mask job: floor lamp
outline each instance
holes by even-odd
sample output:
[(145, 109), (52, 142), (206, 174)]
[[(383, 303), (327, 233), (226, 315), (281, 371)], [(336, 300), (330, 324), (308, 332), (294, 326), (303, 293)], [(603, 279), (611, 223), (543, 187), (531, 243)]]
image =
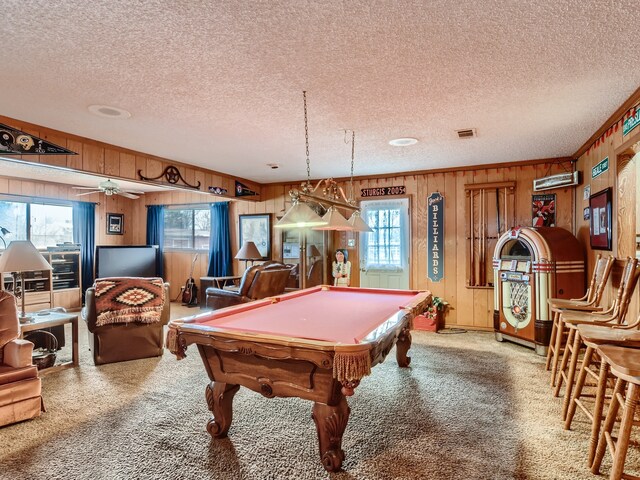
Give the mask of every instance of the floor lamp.
[(24, 241), (12, 241), (0, 257), (0, 272), (12, 272), (14, 280), (14, 295), (16, 292), (18, 283), (20, 283), (20, 292), (21, 306), (19, 319), (22, 324), (31, 321), (32, 317), (26, 315), (25, 310), (25, 297), (24, 272), (33, 271), (52, 270), (51, 266), (44, 257), (29, 240)]

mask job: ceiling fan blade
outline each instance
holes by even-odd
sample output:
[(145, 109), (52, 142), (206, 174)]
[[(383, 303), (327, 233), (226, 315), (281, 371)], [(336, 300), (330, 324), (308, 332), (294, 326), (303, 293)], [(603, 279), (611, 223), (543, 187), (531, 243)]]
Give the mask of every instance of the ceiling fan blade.
[(95, 190), (93, 191), (92, 191), (81, 193), (76, 194), (76, 196), (81, 196), (88, 195), (96, 193), (101, 193), (101, 191), (99, 190)]
[(127, 191), (125, 192), (138, 195), (143, 195), (145, 192), (133, 190), (128, 189), (123, 191)]
[(139, 198), (139, 196), (127, 192), (121, 191), (117, 192), (115, 192), (119, 195), (126, 197), (126, 198), (137, 199)]
[(96, 189), (98, 188), (96, 187), (89, 187), (75, 186), (70, 187), (74, 189), (85, 190), (93, 190), (100, 191)]

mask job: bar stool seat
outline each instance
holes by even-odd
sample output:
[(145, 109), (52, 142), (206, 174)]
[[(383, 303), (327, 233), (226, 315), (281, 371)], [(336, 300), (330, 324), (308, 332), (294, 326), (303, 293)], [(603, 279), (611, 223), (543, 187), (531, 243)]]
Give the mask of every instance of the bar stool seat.
[[(600, 434), (596, 454), (592, 468), (593, 473), (598, 474), (607, 446), (612, 456), (613, 462), (610, 474), (610, 480), (618, 480), (622, 478), (640, 479), (640, 476), (634, 476), (624, 472), (625, 463), (638, 402), (640, 398), (640, 349), (636, 349), (611, 345), (600, 345), (597, 349), (604, 362), (609, 364), (611, 372), (616, 378), (616, 384), (604, 425)], [(621, 412), (621, 419), (617, 439), (611, 435), (619, 409)], [(626, 395), (622, 394), (626, 385)]]
[[(577, 408), (584, 412), (591, 422), (591, 432), (588, 456), (588, 466), (592, 465), (596, 450), (602, 419), (607, 387), (607, 381), (609, 377), (609, 365), (601, 360), (596, 347), (605, 344), (640, 348), (640, 332), (636, 329), (631, 330), (582, 324), (577, 326), (578, 332), (586, 348), (576, 385), (570, 400), (564, 427), (569, 431)], [(587, 375), (597, 383), (590, 386), (596, 386), (594, 408), (589, 410), (588, 404), (583, 401), (583, 390), (586, 385)]]

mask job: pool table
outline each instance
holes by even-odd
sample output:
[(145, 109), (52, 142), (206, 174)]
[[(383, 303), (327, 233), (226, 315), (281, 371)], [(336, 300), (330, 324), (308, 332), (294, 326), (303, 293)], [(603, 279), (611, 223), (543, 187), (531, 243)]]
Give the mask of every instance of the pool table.
[(414, 317), (426, 310), (431, 301), (430, 291), (415, 291), (318, 286), (240, 305), (170, 321), (166, 347), (180, 359), (185, 357), (188, 345), (196, 343), (211, 382), (206, 387), (206, 399), (213, 416), (207, 424), (207, 431), (215, 438), (226, 437), (232, 420), (232, 400), (241, 385), (269, 397), (297, 397), (313, 401), (312, 416), (317, 428), (321, 461), (327, 471), (339, 471), (345, 456), (340, 444), (351, 412), (345, 397), (353, 394), (362, 377), (370, 373), (371, 367), (383, 361), (393, 346), (397, 345), (396, 356), (399, 366), (407, 367), (411, 359), (406, 355), (411, 344), (410, 331)]

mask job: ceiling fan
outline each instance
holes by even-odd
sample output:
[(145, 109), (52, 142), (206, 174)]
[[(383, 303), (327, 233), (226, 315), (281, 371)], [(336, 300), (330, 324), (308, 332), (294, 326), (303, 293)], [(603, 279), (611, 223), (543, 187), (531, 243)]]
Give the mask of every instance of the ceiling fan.
[(74, 186), (73, 189), (84, 190), (89, 190), (91, 191), (76, 194), (76, 196), (80, 196), (103, 192), (107, 197), (115, 194), (123, 196), (127, 198), (136, 199), (140, 197), (138, 196), (145, 193), (141, 191), (129, 190), (122, 190), (118, 184), (109, 179), (100, 183), (99, 183), (97, 187), (80, 187)]

